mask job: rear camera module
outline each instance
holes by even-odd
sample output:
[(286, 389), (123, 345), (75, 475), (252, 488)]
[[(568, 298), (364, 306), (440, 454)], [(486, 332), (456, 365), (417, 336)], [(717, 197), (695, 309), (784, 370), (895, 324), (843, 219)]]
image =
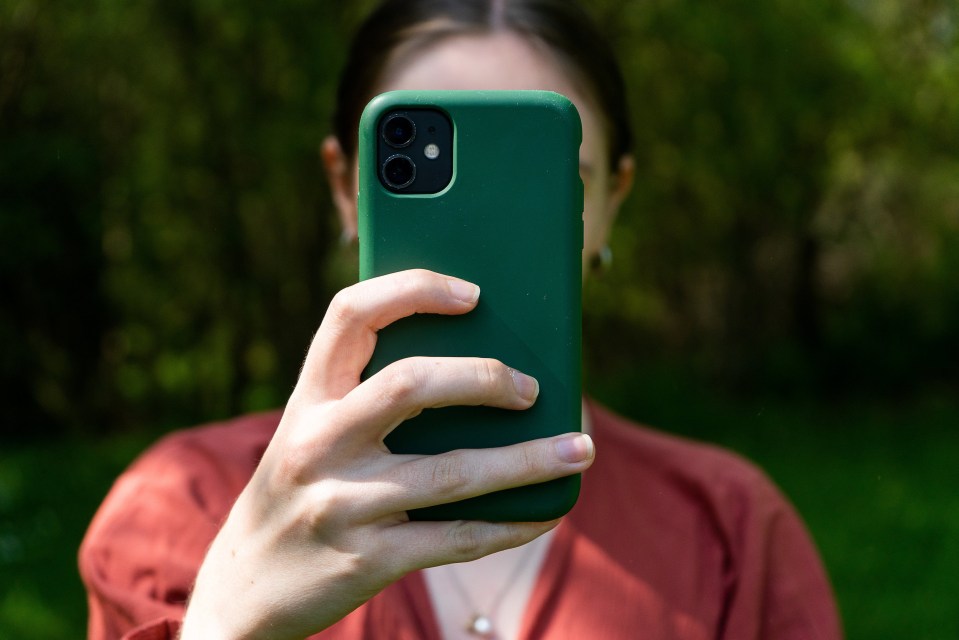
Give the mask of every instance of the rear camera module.
[(436, 107), (396, 105), (380, 115), (373, 130), (369, 132), (369, 141), (364, 128), (364, 144), (369, 142), (375, 145), (375, 165), (370, 166), (381, 186), (386, 190), (400, 196), (415, 196), (440, 193), (452, 184), (455, 151), (453, 123), (448, 114)]

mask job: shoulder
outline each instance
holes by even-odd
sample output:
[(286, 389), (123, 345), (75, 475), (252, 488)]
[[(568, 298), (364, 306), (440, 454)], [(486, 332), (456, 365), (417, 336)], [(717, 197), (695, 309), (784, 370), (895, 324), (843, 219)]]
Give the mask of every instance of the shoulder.
[(211, 518), (216, 519), (225, 516), (225, 511), (249, 480), (279, 423), (281, 411), (248, 415), (169, 433), (143, 452), (117, 480), (101, 510), (115, 505), (117, 499), (123, 499), (131, 492), (147, 491), (167, 495), (181, 493), (208, 511)]
[(262, 413), (252, 414), (174, 432), (164, 437), (142, 454), (130, 467), (132, 472), (159, 467), (166, 469), (181, 468), (185, 474), (196, 476), (206, 473), (212, 473), (231, 485), (240, 482), (245, 485), (274, 434), (282, 414), (281, 410)]
[(162, 530), (164, 522), (177, 522), (187, 516), (218, 525), (236, 497), (248, 481), (279, 422), (281, 411), (244, 416), (168, 434), (141, 454), (116, 481), (98, 511), (88, 531), (85, 548), (98, 541), (109, 541), (115, 534), (132, 528)]
[(742, 456), (719, 446), (666, 433), (638, 424), (593, 402), (590, 407), (597, 443), (598, 462), (604, 458), (614, 473), (640, 474), (646, 482), (673, 487), (691, 497), (698, 494), (701, 499), (734, 503), (745, 500), (760, 500), (783, 501), (781, 493), (762, 469)]
[(145, 451), (115, 482), (88, 529), (79, 552), (79, 569), (87, 589), (90, 608), (89, 637), (118, 637), (138, 623), (153, 620), (177, 621), (202, 557), (238, 495), (248, 481), (279, 422), (280, 411), (244, 417), (172, 433)]
[(160, 455), (170, 449), (194, 449), (222, 455), (232, 458), (239, 456), (238, 463), (248, 454), (258, 451), (262, 453), (276, 429), (282, 416), (282, 410), (249, 414), (225, 420), (213, 422), (173, 432), (165, 436), (144, 453), (144, 457)]
[(597, 449), (596, 464), (584, 475), (582, 508), (576, 527), (603, 546), (622, 566), (643, 566), (643, 579), (687, 610), (713, 611), (705, 618), (724, 619), (731, 637), (830, 638), (840, 637), (831, 589), (814, 544), (802, 521), (786, 497), (763, 471), (742, 456), (717, 446), (662, 433), (634, 423), (592, 403), (590, 409)]
[[(672, 531), (682, 531), (685, 540), (697, 539), (701, 545), (713, 548), (734, 564), (750, 549), (763, 539), (771, 538), (785, 521), (792, 529), (805, 529), (789, 501), (766, 473), (755, 464), (738, 454), (718, 446), (662, 432), (635, 423), (594, 404), (591, 409), (598, 458), (583, 483), (591, 485), (593, 497), (605, 494), (611, 500), (628, 502), (632, 507), (622, 517), (639, 527), (652, 518)], [(669, 546), (673, 541), (665, 540), (654, 543)]]

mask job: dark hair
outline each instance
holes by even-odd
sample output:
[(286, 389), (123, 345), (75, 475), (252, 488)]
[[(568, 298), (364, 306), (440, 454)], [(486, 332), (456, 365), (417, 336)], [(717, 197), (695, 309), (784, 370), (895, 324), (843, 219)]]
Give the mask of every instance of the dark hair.
[(401, 52), (408, 54), (425, 48), (445, 38), (457, 35), (509, 31), (541, 42), (573, 71), (575, 80), (585, 89), (584, 97), (594, 101), (604, 122), (608, 141), (610, 168), (615, 171), (620, 157), (632, 149), (632, 130), (629, 122), (623, 76), (613, 51), (588, 14), (572, 0), (384, 0), (363, 22), (354, 36), (345, 66), (341, 73), (334, 116), (334, 132), (346, 154), (351, 157), (355, 152), (359, 117), (366, 103), (372, 98), (388, 64)]

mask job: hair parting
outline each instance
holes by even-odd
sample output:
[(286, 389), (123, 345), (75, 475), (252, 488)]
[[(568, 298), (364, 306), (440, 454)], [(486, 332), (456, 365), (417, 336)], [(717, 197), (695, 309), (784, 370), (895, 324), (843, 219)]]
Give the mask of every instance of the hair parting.
[(344, 152), (351, 157), (355, 154), (360, 113), (391, 70), (415, 54), (451, 37), (508, 31), (518, 35), (549, 52), (568, 69), (576, 85), (582, 88), (584, 97), (594, 103), (605, 126), (610, 170), (615, 170), (621, 157), (632, 150), (633, 137), (626, 100), (625, 82), (619, 65), (609, 43), (583, 8), (571, 0), (384, 0), (362, 23), (354, 36), (340, 80), (333, 125), (334, 131)]

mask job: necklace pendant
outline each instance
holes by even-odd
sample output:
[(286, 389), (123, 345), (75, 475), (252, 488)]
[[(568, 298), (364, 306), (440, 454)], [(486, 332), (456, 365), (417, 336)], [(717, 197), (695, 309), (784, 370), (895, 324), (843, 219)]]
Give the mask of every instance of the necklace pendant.
[(467, 627), (467, 631), (472, 635), (483, 638), (494, 638), (493, 627), (492, 621), (484, 615), (480, 614), (476, 614), (471, 619)]

